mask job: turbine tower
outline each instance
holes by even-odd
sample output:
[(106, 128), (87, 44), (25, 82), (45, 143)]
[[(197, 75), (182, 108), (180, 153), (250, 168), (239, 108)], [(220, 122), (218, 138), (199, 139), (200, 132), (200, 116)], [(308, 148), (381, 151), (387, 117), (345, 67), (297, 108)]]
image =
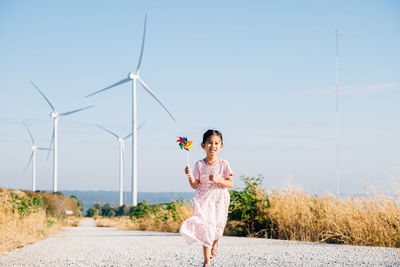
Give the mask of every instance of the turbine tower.
[(26, 167), (24, 171), (25, 172), (29, 166), (32, 160), (32, 191), (35, 192), (36, 190), (36, 151), (39, 150), (49, 150), (51, 149), (47, 148), (38, 147), (35, 143), (33, 136), (30, 131), (24, 121), (23, 123), (30, 137), (32, 142), (31, 149), (32, 151)]
[[(62, 113), (58, 113), (55, 109), (54, 107), (49, 100), (39, 88), (31, 81), (32, 86), (33, 85), (46, 101), (49, 105), (52, 111), (50, 114), (50, 118), (51, 116), (53, 120), (53, 135), (51, 141), (50, 148), (51, 148), (53, 144), (53, 192), (57, 192), (58, 172), (58, 121), (60, 117), (69, 115), (89, 108), (93, 107), (93, 105), (82, 108), (75, 110)], [(53, 143), (54, 140), (54, 145)]]
[[(119, 144), (119, 184), (120, 196), (120, 200), (119, 205), (122, 206), (123, 204), (123, 166), (125, 149), (124, 148), (124, 142), (133, 134), (131, 133), (126, 136), (127, 137), (122, 138), (117, 135), (117, 134), (106, 128), (99, 125), (95, 125), (100, 128), (117, 138), (117, 140)], [(142, 125), (138, 127), (138, 130), (145, 124), (143, 123)]]
[(144, 88), (163, 108), (174, 121), (176, 121), (175, 119), (169, 111), (155, 95), (149, 87), (140, 77), (140, 71), (143, 55), (144, 46), (146, 29), (147, 16), (146, 14), (144, 22), (144, 27), (142, 43), (140, 55), (138, 65), (135, 73), (129, 72), (128, 77), (113, 84), (105, 88), (88, 95), (85, 97), (89, 97), (122, 84), (132, 81), (132, 135), (132, 174), (132, 205), (135, 206), (137, 205), (137, 116), (136, 93), (136, 86), (137, 80)]

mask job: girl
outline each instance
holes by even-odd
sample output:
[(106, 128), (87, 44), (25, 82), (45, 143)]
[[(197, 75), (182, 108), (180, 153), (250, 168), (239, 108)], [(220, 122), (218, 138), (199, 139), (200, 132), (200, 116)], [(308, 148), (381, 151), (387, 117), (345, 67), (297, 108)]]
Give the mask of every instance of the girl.
[(185, 172), (188, 177), (190, 185), (195, 191), (193, 203), (194, 212), (193, 216), (183, 222), (180, 228), (180, 233), (186, 240), (190, 244), (197, 241), (203, 245), (204, 262), (203, 266), (210, 266), (210, 258), (217, 257), (218, 239), (222, 237), (227, 219), (230, 197), (229, 193), (226, 188), (232, 188), (234, 183), (233, 180), (233, 175), (228, 162), (217, 157), (223, 146), (223, 141), (222, 134), (216, 130), (209, 130), (204, 133), (201, 147), (205, 150), (206, 154), (205, 158), (195, 163), (193, 173), (189, 166), (185, 167)]

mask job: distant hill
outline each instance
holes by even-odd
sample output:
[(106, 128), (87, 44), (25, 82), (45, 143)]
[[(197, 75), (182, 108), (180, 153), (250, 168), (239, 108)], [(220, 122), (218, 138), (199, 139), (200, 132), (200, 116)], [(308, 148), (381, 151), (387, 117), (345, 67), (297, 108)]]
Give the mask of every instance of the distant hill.
[[(83, 205), (83, 214), (85, 215), (87, 210), (96, 203), (108, 203), (112, 206), (119, 204), (119, 191), (82, 191), (68, 190), (64, 190), (60, 191), (66, 196), (74, 195), (81, 201)], [(150, 204), (154, 204), (167, 202), (171, 202), (180, 198), (187, 200), (192, 199), (194, 192), (138, 192), (138, 202), (145, 201)], [(124, 204), (131, 205), (132, 201), (132, 196), (131, 192), (124, 192)]]

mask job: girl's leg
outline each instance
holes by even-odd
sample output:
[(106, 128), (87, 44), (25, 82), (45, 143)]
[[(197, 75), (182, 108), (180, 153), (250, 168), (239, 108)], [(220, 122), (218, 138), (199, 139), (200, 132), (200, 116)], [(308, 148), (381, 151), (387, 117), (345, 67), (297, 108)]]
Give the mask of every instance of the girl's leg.
[(215, 258), (217, 254), (218, 242), (218, 240), (214, 240), (211, 251), (211, 258)]
[(203, 250), (204, 262), (204, 266), (209, 266), (210, 262), (210, 248), (207, 247), (203, 245)]

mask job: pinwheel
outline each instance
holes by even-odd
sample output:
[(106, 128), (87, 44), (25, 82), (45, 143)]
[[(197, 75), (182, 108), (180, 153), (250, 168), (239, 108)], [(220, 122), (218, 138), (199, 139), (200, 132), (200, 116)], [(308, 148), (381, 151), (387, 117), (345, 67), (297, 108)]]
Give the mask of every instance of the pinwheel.
[(175, 142), (178, 142), (180, 148), (183, 150), (183, 149), (186, 150), (187, 154), (187, 166), (189, 166), (189, 149), (191, 149), (192, 148), (191, 143), (192, 145), (192, 141), (190, 141), (186, 138), (188, 137), (178, 137), (178, 140)]

